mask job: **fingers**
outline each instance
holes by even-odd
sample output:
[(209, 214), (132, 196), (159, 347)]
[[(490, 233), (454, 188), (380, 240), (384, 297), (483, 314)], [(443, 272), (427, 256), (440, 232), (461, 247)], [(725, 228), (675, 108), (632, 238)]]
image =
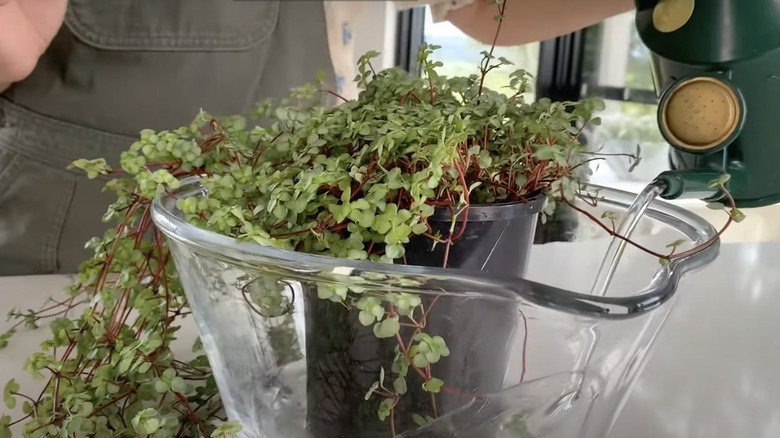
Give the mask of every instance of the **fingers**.
[(0, 82), (15, 82), (23, 79), (31, 73), (35, 66), (39, 57), (45, 47), (40, 37), (19, 6), (18, 2), (11, 0), (0, 0), (6, 2), (0, 9)]

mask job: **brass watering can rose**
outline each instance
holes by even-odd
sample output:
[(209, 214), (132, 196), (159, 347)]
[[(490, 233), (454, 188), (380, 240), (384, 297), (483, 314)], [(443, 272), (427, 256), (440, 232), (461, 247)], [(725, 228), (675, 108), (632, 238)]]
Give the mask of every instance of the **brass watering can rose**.
[(659, 120), (663, 134), (673, 146), (694, 152), (710, 151), (728, 144), (741, 125), (743, 113), (740, 97), (732, 87), (722, 80), (712, 77), (705, 76), (682, 80), (667, 90), (659, 106)]

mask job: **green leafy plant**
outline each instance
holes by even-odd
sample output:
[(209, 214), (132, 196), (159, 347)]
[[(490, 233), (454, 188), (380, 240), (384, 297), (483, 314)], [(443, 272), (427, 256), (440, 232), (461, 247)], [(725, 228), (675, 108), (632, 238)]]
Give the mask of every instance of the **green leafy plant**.
[[(254, 126), (240, 116), (216, 117), (201, 111), (190, 125), (163, 131), (145, 130), (121, 157), (121, 168), (111, 168), (104, 159), (74, 161), (73, 167), (82, 169), (89, 178), (107, 177), (105, 189), (117, 194), (103, 219), (115, 226), (86, 243), (95, 255), (82, 263), (76, 282), (67, 289), (68, 299), (38, 313), (12, 314), (28, 325), (51, 317), (51, 335), (26, 362), (26, 370), (45, 383), (41, 394), (24, 395), (14, 380), (5, 385), (4, 400), (9, 410), (22, 403), (23, 416), (15, 420), (3, 415), (0, 421), (0, 438), (10, 436), (12, 426), (22, 422), (25, 437), (236, 437), (242, 426), (225, 418), (210, 367), (199, 343), (192, 350), (201, 354), (186, 362), (174, 357), (171, 346), (189, 309), (166, 242), (150, 219), (151, 201), (157, 196), (172, 196), (183, 178), (199, 176), (209, 195), (177, 200), (187, 222), (236, 239), (293, 251), (381, 263), (404, 263), (409, 240), (424, 237), (448, 248), (440, 266), (448, 267), (448, 252), (465, 230), (467, 220), (455, 221), (473, 205), (522, 202), (541, 195), (547, 199), (545, 214), (578, 197), (580, 181), (573, 171), (588, 160), (577, 138), (586, 123), (600, 123), (593, 113), (603, 108), (601, 101), (555, 102), (548, 99), (524, 101), (531, 75), (521, 69), (511, 74), (511, 93), (500, 93), (483, 87), (487, 73), (510, 62), (485, 51), (479, 74), (462, 77), (440, 77), (430, 56), (437, 47), (424, 45), (419, 52), (420, 77), (395, 69), (376, 72), (371, 63), (377, 52), (366, 53), (358, 62), (361, 97), (349, 102), (327, 88), (322, 79), (296, 89), (280, 102), (264, 101), (257, 106)], [(426, 424), (438, 416), (434, 397), (441, 392), (459, 392), (431, 373), (431, 367), (449, 356), (447, 340), (424, 330), (435, 302), (427, 306), (417, 295), (400, 293), (366, 294), (359, 283), (349, 287), (322, 283), (317, 292), (318, 299), (342, 304), (380, 339), (398, 339), (395, 357), (382, 371), (364, 399), (381, 398), (375, 416), (388, 423), (389, 435), (396, 435), (394, 409), (415, 378), (432, 398), (432, 411), (413, 414), (416, 424)], [(284, 284), (264, 282), (245, 286), (246, 301), (264, 316), (285, 315), (291, 305), (281, 294)], [(437, 208), (451, 210), (453, 227), (446, 233), (435, 233), (427, 221)], [(88, 309), (73, 317), (74, 308), (82, 303)], [(336, 105), (324, 104), (326, 97), (344, 100)], [(0, 337), (3, 347), (17, 327)], [(591, 217), (614, 236), (615, 229)], [(402, 326), (410, 329), (407, 338), (401, 339)], [(498, 3), (500, 24), (505, 3)], [(658, 254), (667, 261), (675, 256)]]

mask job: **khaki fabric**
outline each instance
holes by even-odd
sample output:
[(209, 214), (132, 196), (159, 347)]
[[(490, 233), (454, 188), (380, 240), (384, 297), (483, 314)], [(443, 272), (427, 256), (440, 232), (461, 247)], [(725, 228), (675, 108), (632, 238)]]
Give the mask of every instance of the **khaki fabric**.
[(213, 114), (249, 114), (259, 99), (284, 96), (291, 88), (313, 80), (318, 69), (332, 75), (323, 2), (318, 1), (152, 0), (70, 0), (64, 25), (30, 77), (14, 85), (0, 96), (0, 275), (22, 275), (77, 272), (79, 264), (91, 255), (83, 247), (91, 237), (102, 235), (106, 227), (100, 220), (113, 197), (101, 192), (103, 181), (89, 181), (80, 173), (65, 169), (75, 159), (104, 157), (116, 166), (120, 152), (128, 148), (141, 129), (170, 129), (189, 123), (201, 108)]

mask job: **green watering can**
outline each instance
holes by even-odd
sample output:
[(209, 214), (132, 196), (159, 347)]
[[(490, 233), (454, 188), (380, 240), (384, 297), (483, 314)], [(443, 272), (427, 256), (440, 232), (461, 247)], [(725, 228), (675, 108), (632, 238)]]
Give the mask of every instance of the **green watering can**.
[(707, 186), (709, 182), (726, 173), (731, 176), (727, 187), (738, 207), (747, 208), (774, 204), (780, 201), (780, 0), (636, 0), (636, 27), (643, 42), (652, 53), (652, 68), (656, 89), (659, 94), (658, 121), (661, 132), (671, 146), (670, 157), (671, 170), (660, 174), (657, 179), (665, 185), (664, 199), (693, 197), (710, 201), (723, 200), (724, 194)]

